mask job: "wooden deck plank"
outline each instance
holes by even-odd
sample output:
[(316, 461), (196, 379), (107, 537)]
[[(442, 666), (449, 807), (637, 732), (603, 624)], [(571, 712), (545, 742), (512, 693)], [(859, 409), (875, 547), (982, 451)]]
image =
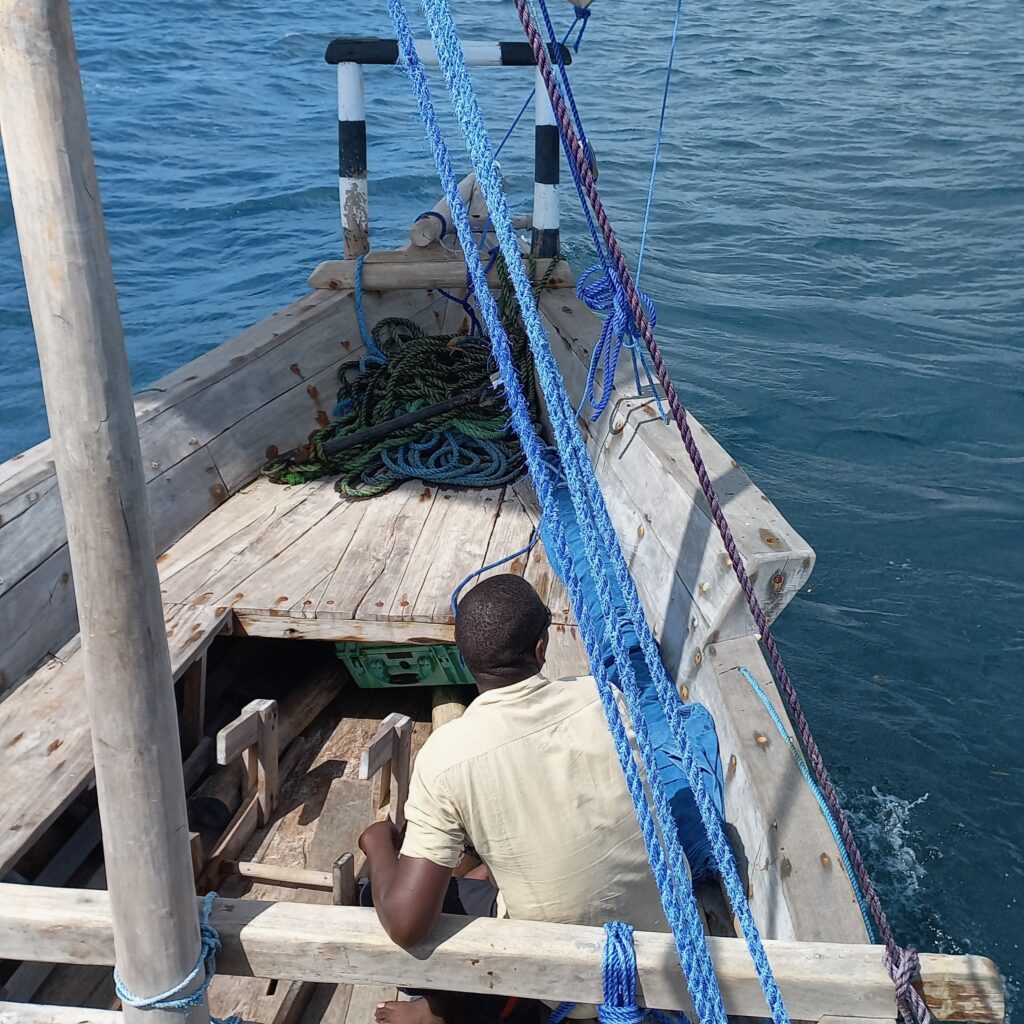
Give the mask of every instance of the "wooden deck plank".
[[(370, 503), (344, 500), (334, 489), (332, 479), (304, 485), (308, 489), (314, 487), (325, 493), (318, 494), (316, 501), (324, 501), (327, 511), (323, 518), (283, 551), (272, 556), (244, 581), (244, 596), (236, 602), (235, 608), (262, 611), (284, 616), (313, 617), (316, 607), (312, 594), (326, 591), (343, 559), (348, 566), (353, 537), (359, 533), (361, 523), (372, 508)], [(356, 548), (351, 553), (354, 557), (360, 550)]]
[[(12, 868), (21, 855), (91, 781), (93, 772), (90, 725), (84, 690), (83, 660), (79, 649), (63, 663), (53, 662), (41, 669), (0, 706), (0, 748), (4, 755), (5, 770), (0, 775), (0, 806), (3, 815), (0, 830), (0, 878)], [(177, 678), (191, 660), (205, 649), (224, 625), (228, 612), (211, 607), (181, 607), (172, 609), (166, 621), (172, 672)]]
[[(507, 558), (528, 545), (535, 529), (535, 524), (512, 486), (507, 486), (504, 491), (483, 563), (485, 565)], [(494, 575), (507, 574), (523, 575), (528, 563), (528, 555), (519, 555), (515, 559), (483, 572), (473, 584)]]
[[(238, 604), (244, 597), (244, 584), (248, 578), (274, 558), (287, 557), (286, 552), (338, 506), (337, 496), (330, 487), (313, 483), (289, 490), (261, 480), (261, 487), (280, 489), (283, 498), (269, 514), (256, 520), (251, 526), (235, 534), (163, 581), (162, 588), (165, 603), (181, 603)], [(204, 531), (201, 525), (187, 537), (200, 542)]]
[(417, 481), (409, 481), (389, 492), (357, 503), (365, 512), (350, 546), (350, 555), (334, 574), (317, 606), (317, 617), (351, 619), (359, 618), (378, 619), (387, 617), (399, 582), (434, 501), (435, 489)]
[[(452, 592), (462, 579), (482, 566), (497, 517), (503, 489), (490, 489), (477, 491), (443, 491), (437, 496), (410, 561), (413, 576), (407, 578), (413, 583), (422, 569), (423, 579), (411, 604), (403, 609), (413, 620), (439, 623), (454, 622), (451, 606)], [(403, 579), (403, 589), (413, 589)]]
[[(551, 611), (553, 623), (573, 623), (574, 619), (570, 606), (567, 590), (553, 569), (549, 560), (542, 540), (532, 549), (524, 574), (525, 578), (536, 590)], [(515, 483), (514, 489), (535, 527), (540, 522), (541, 510), (531, 483), (527, 478)]]

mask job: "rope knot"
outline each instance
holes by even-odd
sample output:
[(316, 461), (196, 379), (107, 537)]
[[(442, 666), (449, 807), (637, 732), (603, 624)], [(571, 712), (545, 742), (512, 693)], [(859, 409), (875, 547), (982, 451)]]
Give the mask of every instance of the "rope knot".
[(931, 1015), (923, 998), (913, 984), (915, 978), (919, 976), (920, 965), (918, 951), (915, 946), (911, 945), (898, 950), (898, 958), (888, 951), (885, 956), (885, 965), (894, 984), (897, 1004), (902, 1018), (911, 1024), (931, 1024)]
[[(122, 1002), (137, 1009), (147, 1011), (152, 1010), (171, 1011), (186, 1015), (189, 1011), (203, 1003), (216, 970), (216, 960), (222, 949), (222, 944), (217, 932), (209, 921), (213, 903), (217, 898), (217, 893), (211, 892), (205, 896), (199, 917), (200, 951), (195, 965), (181, 982), (159, 995), (148, 997), (136, 996), (127, 989), (116, 967), (114, 971), (115, 993)], [(231, 1016), (221, 1022), (211, 1016), (212, 1024), (241, 1024), (241, 1017)], [(203, 977), (201, 984), (191, 992), (187, 991), (202, 973)]]

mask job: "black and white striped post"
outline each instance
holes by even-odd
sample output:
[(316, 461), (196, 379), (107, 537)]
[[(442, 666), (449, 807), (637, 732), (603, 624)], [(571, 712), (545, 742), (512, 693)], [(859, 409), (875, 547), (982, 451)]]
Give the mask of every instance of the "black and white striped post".
[[(325, 57), (327, 63), (337, 65), (338, 83), (339, 159), (339, 186), (345, 257), (350, 260), (369, 251), (369, 233), (365, 105), (362, 65), (395, 65), (400, 57), (396, 40), (359, 38), (336, 38), (328, 45)], [(538, 72), (535, 105), (535, 176), (532, 253), (537, 258), (553, 258), (559, 247), (559, 221), (558, 194), (560, 147), (557, 125), (544, 83)], [(529, 42), (502, 42), (468, 41), (462, 44), (467, 64), (479, 67), (533, 67), (536, 63)], [(417, 53), (424, 66), (438, 66), (437, 54), (431, 40), (416, 40)], [(573, 60), (570, 49), (561, 45), (562, 61), (568, 65)]]
[(370, 247), (369, 238), (367, 151), (364, 87), (361, 64), (353, 61), (340, 61), (337, 65), (338, 89), (338, 122), (339, 194), (345, 259), (354, 259), (368, 252)]
[(536, 72), (535, 107), (535, 159), (533, 221), (531, 244), (531, 255), (535, 258), (554, 258), (559, 250), (559, 210), (558, 193), (560, 165), (560, 140), (554, 112), (551, 105), (545, 83), (538, 68)]

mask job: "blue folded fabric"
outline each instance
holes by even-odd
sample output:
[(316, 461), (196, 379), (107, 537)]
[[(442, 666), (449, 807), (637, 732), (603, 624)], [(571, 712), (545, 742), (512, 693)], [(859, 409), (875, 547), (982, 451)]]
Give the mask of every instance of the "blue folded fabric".
[[(681, 752), (672, 735), (643, 655), (635, 628), (629, 617), (617, 582), (609, 575), (609, 583), (614, 599), (615, 613), (620, 617), (620, 627), (641, 693), (641, 708), (655, 751), (655, 757), (678, 830), (679, 836), (695, 882), (715, 874), (714, 859), (710, 843), (683, 767)], [(699, 703), (683, 704), (684, 728), (689, 750), (704, 778), (705, 785), (714, 798), (720, 817), (724, 822), (724, 777), (715, 723), (709, 711)], [(567, 488), (561, 487), (557, 494), (557, 508), (568, 546), (574, 550), (583, 550), (578, 521)], [(576, 563), (592, 621), (600, 627), (602, 617), (594, 581), (585, 558), (579, 558)], [(564, 582), (564, 566), (558, 564), (554, 543), (549, 543), (546, 520), (541, 522), (541, 533), (553, 568)], [(618, 686), (618, 672), (613, 654), (605, 641), (603, 662), (614, 685)]]

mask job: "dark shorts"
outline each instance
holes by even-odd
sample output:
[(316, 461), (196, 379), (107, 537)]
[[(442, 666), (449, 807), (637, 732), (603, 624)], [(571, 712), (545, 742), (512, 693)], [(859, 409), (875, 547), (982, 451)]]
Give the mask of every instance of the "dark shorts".
[[(446, 1024), (544, 1024), (552, 1011), (539, 1000), (486, 994), (450, 993), (402, 989), (406, 994), (416, 996), (431, 996), (431, 1001), (437, 1003), (437, 1012), (444, 1017)], [(497, 888), (487, 880), (452, 878), (449, 883), (441, 913), (474, 917), (496, 917)], [(359, 893), (359, 905), (365, 907), (373, 907), (371, 885), (366, 883)]]

